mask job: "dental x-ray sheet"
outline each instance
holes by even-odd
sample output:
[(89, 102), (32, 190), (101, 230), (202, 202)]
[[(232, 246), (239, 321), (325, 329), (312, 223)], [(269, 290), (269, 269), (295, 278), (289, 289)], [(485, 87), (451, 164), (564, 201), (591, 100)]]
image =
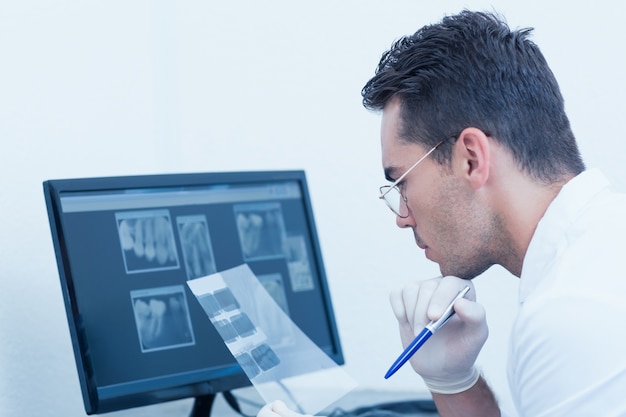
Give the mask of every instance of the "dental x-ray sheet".
[(357, 383), (309, 338), (289, 317), (246, 264), (228, 270), (188, 281), (188, 285), (231, 352), (263, 399), (267, 402), (282, 400), (291, 408), (305, 414), (314, 414), (323, 410), (355, 388)]

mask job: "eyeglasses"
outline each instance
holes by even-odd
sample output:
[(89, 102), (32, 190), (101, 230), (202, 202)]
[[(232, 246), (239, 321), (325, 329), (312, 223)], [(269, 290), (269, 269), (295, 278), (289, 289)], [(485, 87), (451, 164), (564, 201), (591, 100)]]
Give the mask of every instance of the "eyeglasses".
[(396, 180), (393, 184), (381, 186), (379, 199), (382, 199), (395, 215), (401, 218), (408, 218), (408, 213), (407, 198), (403, 196), (397, 185), (416, 167), (427, 157), (441, 145), (444, 141), (438, 143), (416, 162)]

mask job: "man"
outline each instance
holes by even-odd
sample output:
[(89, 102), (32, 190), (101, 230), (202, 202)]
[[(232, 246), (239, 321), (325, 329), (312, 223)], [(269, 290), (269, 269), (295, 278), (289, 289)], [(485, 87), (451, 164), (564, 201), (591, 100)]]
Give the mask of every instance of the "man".
[[(417, 245), (424, 250), (427, 258), (439, 264), (443, 277), (413, 284), (391, 294), (391, 305), (399, 323), (402, 342), (406, 346), (429, 320), (438, 318), (458, 290), (495, 263), (520, 278), (519, 312), (512, 326), (509, 360), (509, 384), (519, 416), (626, 416), (626, 336), (622, 319), (626, 314), (626, 277), (621, 260), (625, 250), (621, 241), (626, 235), (626, 196), (613, 193), (600, 171), (585, 171), (557, 83), (538, 47), (528, 39), (531, 30), (512, 31), (493, 14), (464, 11), (397, 41), (382, 57), (375, 75), (361, 91), (366, 108), (382, 111), (382, 162), (389, 185), (381, 188), (381, 196), (396, 215), (397, 226), (412, 229)], [(496, 399), (474, 363), (488, 335), (484, 308), (475, 301), (473, 288), (468, 298), (455, 302), (456, 315), (411, 358), (411, 366), (426, 381), (441, 416), (497, 416), (501, 414)], [(264, 407), (259, 416), (295, 416), (278, 403)]]

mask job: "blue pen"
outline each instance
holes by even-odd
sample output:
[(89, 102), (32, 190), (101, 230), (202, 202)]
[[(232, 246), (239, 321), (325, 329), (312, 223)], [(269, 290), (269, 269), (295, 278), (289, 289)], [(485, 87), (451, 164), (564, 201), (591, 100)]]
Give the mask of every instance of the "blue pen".
[(447, 307), (443, 314), (438, 320), (429, 322), (416, 337), (406, 348), (390, 368), (385, 375), (385, 380), (390, 377), (407, 362), (424, 343), (438, 330), (454, 315), (454, 304), (459, 298), (464, 298), (471, 288), (467, 286), (461, 290)]

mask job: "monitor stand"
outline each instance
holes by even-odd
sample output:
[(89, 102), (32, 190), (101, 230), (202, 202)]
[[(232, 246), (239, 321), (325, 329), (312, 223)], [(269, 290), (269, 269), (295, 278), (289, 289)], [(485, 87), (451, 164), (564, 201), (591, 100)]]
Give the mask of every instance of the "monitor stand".
[(211, 409), (217, 394), (208, 394), (195, 397), (194, 405), (188, 417), (209, 417), (211, 413)]

